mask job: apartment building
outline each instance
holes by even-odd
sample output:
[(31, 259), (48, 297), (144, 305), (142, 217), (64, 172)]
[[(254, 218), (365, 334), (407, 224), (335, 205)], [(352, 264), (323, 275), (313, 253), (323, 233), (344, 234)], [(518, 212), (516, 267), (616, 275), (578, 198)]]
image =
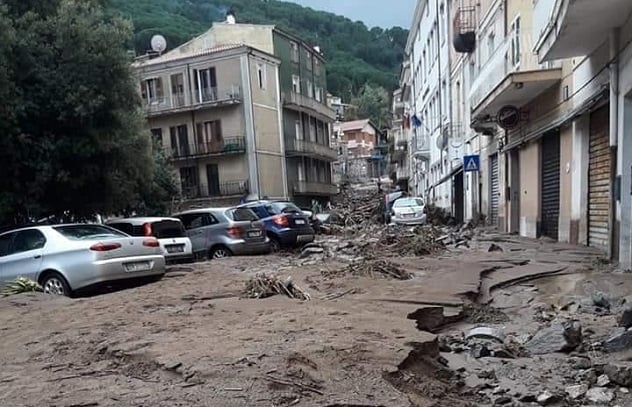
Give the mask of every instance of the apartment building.
[(370, 178), (379, 178), (385, 174), (385, 150), (387, 147), (386, 139), (380, 129), (368, 119), (343, 122), (338, 122), (334, 124), (334, 132), (338, 141), (339, 149), (338, 161), (341, 165), (343, 177), (352, 182), (362, 182), (366, 181)]
[(417, 3), (405, 53), (409, 56), (411, 82), (411, 118), (413, 129), (413, 151), (416, 194), (424, 196), (428, 202), (452, 212), (458, 218), (462, 218), (462, 205), (454, 205), (455, 199), (463, 203), (462, 188), (456, 190), (458, 198), (455, 194), (455, 186), (462, 177), (462, 164), (458, 151), (451, 140), (462, 136), (457, 133), (451, 110), (452, 100), (450, 76), (449, 2), (445, 0), (421, 0)]
[(393, 170), (391, 174), (391, 178), (396, 185), (402, 190), (409, 191), (413, 186), (411, 175), (411, 154), (412, 144), (410, 114), (410, 105), (409, 64), (404, 64), (403, 68), (402, 77), (407, 79), (400, 80), (400, 87), (393, 92), (392, 107), (392, 125), (389, 132), (390, 144), (390, 157)]
[(282, 131), (282, 108), (279, 95), (279, 73), (281, 60), (268, 53), (243, 45), (195, 46), (195, 40), (157, 57), (145, 56), (137, 59), (133, 64), (137, 77), (148, 122), (155, 145), (163, 149), (177, 170), (185, 207), (216, 205), (237, 203), (241, 197), (247, 194), (257, 197), (283, 198), (288, 196), (288, 180), (286, 175)]
[[(337, 188), (332, 179), (332, 164), (337, 158), (337, 151), (330, 146), (332, 124), (337, 114), (327, 106), (327, 98), (325, 60), (319, 48), (311, 46), (300, 39), (272, 25), (262, 25), (223, 23), (215, 23), (207, 32), (190, 42), (189, 47), (196, 48), (217, 47), (232, 43), (243, 44), (275, 57), (280, 62), (277, 88), (269, 90), (278, 92), (282, 112), (279, 124), (282, 135), (282, 149), (285, 158), (284, 169), (285, 175), (276, 178), (287, 178), (289, 198), (300, 204), (309, 205), (313, 199), (324, 203), (333, 195), (337, 193)], [(272, 110), (267, 115), (272, 119)]]

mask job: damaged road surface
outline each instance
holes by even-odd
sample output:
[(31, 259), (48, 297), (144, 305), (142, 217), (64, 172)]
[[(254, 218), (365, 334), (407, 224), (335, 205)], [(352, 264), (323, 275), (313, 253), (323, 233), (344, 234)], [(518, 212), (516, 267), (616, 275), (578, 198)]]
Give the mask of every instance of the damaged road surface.
[[(315, 261), (291, 254), (260, 257), (232, 258), (174, 268), (158, 283), (76, 300), (32, 294), (0, 298), (0, 406), (389, 406), (576, 405), (632, 405), (626, 386), (632, 385), (632, 369), (618, 352), (607, 353), (603, 343), (616, 335), (627, 335), (630, 318), (622, 295), (630, 288), (628, 275), (592, 271), (599, 254), (563, 245), (496, 235), (477, 230), (469, 244), (423, 257), (404, 257), (386, 254), (383, 262), (367, 261), (349, 262), (348, 256), (327, 255)], [(263, 299), (243, 293), (254, 277), (278, 274), (276, 294)], [(288, 279), (308, 295), (282, 295)], [(595, 304), (591, 296), (596, 290), (606, 294)], [(502, 250), (489, 251), (491, 242)], [(370, 272), (361, 271), (364, 263)]]

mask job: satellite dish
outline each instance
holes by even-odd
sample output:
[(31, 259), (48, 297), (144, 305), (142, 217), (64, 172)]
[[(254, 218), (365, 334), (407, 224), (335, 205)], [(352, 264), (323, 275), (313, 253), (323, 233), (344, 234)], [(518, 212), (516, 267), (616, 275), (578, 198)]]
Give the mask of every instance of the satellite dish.
[(160, 54), (166, 50), (167, 44), (166, 39), (161, 35), (154, 35), (151, 39), (151, 44), (152, 50)]

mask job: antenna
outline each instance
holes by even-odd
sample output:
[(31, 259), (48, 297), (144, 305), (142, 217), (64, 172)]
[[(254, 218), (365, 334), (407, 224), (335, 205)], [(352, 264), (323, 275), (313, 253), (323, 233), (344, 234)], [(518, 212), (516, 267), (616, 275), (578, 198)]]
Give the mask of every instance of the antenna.
[(167, 45), (166, 39), (161, 35), (154, 35), (151, 39), (151, 44), (152, 50), (158, 53), (158, 54), (162, 54), (166, 49)]

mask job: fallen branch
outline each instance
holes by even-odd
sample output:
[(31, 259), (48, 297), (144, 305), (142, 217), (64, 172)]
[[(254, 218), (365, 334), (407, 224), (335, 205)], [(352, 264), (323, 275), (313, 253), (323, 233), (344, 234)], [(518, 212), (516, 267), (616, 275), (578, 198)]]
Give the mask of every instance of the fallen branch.
[(244, 291), (244, 297), (261, 299), (276, 295), (284, 295), (290, 298), (305, 300), (310, 300), (311, 298), (308, 293), (305, 292), (292, 281), (291, 277), (288, 277), (285, 281), (281, 281), (277, 276), (273, 275), (269, 276), (264, 273), (256, 275), (247, 282)]
[(276, 383), (281, 385), (298, 387), (303, 390), (313, 392), (320, 395), (324, 395), (324, 393), (318, 389), (312, 386), (296, 382), (285, 380), (271, 376), (267, 376), (265, 379), (271, 382)]

